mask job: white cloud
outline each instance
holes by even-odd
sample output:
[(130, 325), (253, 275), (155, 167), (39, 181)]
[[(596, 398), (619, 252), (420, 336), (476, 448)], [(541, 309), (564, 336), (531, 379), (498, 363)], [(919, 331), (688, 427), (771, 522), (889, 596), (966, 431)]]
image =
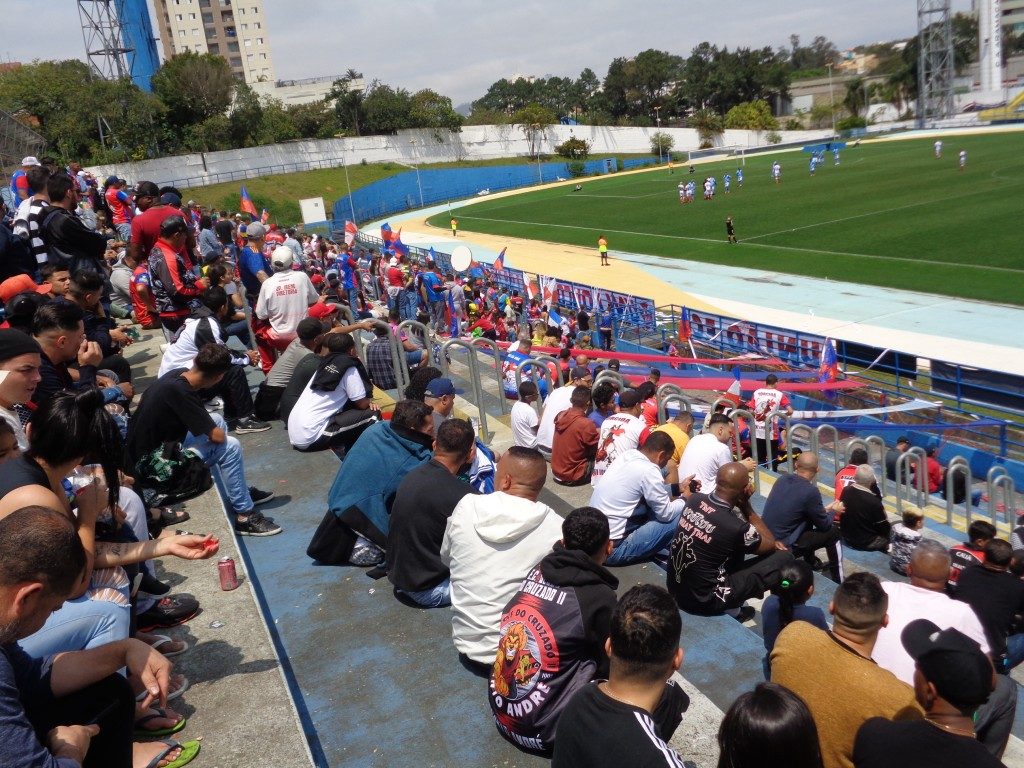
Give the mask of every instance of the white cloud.
[[(701, 40), (731, 47), (785, 46), (794, 32), (807, 42), (819, 34), (830, 38), (840, 49), (863, 43), (911, 36), (917, 29), (914, 3), (885, 0), (864, 0), (854, 5), (828, 0), (792, 0), (784, 5), (775, 0), (727, 0), (711, 5), (701, 4), (700, 17), (694, 13), (698, 3), (675, 0), (563, 0), (557, 3), (528, 0), (509, 5), (488, 0), (374, 0), (368, 3), (330, 2), (326, 0), (264, 0), (269, 37), (278, 78), (296, 78), (340, 74), (352, 67), (367, 77), (412, 90), (431, 87), (451, 97), (456, 104), (478, 98), (494, 80), (514, 74), (576, 76), (586, 66), (603, 78), (611, 59), (654, 47), (685, 56)], [(20, 61), (85, 55), (76, 7), (70, 1), (5, 0), (5, 21), (27, 34), (7, 35), (0, 45), (0, 59)], [(969, 10), (969, 0), (954, 0), (954, 10)]]

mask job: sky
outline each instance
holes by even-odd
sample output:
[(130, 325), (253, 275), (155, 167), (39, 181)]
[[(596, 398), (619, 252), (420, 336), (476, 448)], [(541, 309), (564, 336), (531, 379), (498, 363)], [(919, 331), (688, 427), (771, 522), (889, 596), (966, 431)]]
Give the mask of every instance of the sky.
[[(575, 77), (588, 66), (602, 79), (611, 60), (653, 47), (684, 56), (702, 40), (729, 47), (788, 46), (789, 35), (797, 33), (806, 44), (819, 34), (831, 39), (840, 50), (862, 44), (908, 37), (916, 33), (916, 1), (860, 0), (855, 4), (829, 0), (726, 0), (712, 4), (686, 0), (521, 0), (513, 3), (475, 0), (264, 0), (271, 50), (278, 79), (339, 75), (351, 68), (390, 85), (413, 91), (429, 87), (450, 97), (456, 106), (480, 97), (495, 80), (518, 75)], [(4, 37), (0, 44), (0, 61), (85, 58), (76, 5), (70, 0), (4, 0), (4, 18), (10, 29), (37, 31)], [(970, 0), (953, 0), (953, 11), (970, 10)], [(696, 7), (715, 9), (697, 17)]]

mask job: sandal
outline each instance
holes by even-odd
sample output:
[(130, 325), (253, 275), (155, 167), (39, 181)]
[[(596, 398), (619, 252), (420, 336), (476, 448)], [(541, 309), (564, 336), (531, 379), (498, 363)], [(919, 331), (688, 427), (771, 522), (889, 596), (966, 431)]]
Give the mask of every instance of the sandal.
[(149, 763), (145, 768), (158, 768), (160, 761), (164, 759), (169, 753), (176, 749), (182, 749), (179, 757), (162, 768), (180, 768), (193, 760), (200, 750), (200, 741), (191, 741), (180, 743), (172, 739), (162, 739), (159, 741), (167, 747), (153, 759)]
[[(174, 675), (171, 679), (171, 683), (176, 678), (180, 681), (178, 685), (167, 693), (167, 702), (180, 697), (186, 691), (189, 685), (188, 679), (182, 675)], [(136, 696), (136, 702), (143, 702), (148, 695), (148, 691), (144, 690)]]
[[(163, 528), (184, 523), (191, 519), (188, 512), (175, 510), (170, 507), (153, 506), (148, 509), (148, 515), (147, 524), (151, 535), (157, 536)], [(158, 513), (154, 518), (153, 514), (154, 512)]]
[[(156, 634), (151, 636), (157, 641), (150, 644), (153, 649), (159, 651), (164, 656), (169, 658), (181, 655), (187, 652), (191, 647), (187, 641), (174, 638), (167, 635)], [(184, 647), (176, 651), (160, 651), (161, 647), (174, 642), (180, 642)]]
[(150, 708), (152, 714), (145, 715), (135, 720), (134, 726), (135, 728), (133, 738), (137, 740), (151, 738), (159, 738), (168, 736), (179, 732), (185, 728), (186, 724), (186, 719), (182, 716), (172, 727), (160, 729), (147, 729), (143, 727), (146, 723), (161, 719), (171, 719), (167, 714), (166, 710), (155, 706)]

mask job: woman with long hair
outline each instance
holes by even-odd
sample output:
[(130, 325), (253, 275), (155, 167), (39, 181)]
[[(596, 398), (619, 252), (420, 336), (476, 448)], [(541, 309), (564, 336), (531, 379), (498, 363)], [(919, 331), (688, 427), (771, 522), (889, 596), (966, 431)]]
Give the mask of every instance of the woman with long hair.
[(758, 685), (754, 690), (741, 695), (728, 710), (717, 733), (720, 752), (718, 768), (823, 768), (816, 725), (807, 706), (796, 694), (777, 684), (766, 682)]
[(806, 604), (814, 592), (813, 570), (809, 564), (802, 560), (793, 560), (780, 569), (778, 582), (772, 589), (762, 608), (762, 633), (766, 654), (763, 665), (766, 680), (770, 672), (770, 655), (779, 634), (790, 623), (798, 620), (805, 621), (823, 630), (828, 628), (824, 612), (820, 609)]

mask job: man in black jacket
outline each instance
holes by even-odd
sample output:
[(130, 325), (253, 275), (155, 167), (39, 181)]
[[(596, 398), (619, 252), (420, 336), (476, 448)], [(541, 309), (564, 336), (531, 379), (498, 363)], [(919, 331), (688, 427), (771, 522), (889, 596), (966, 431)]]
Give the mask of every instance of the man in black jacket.
[(463, 496), (477, 492), (457, 475), (472, 463), (476, 452), (474, 431), (470, 422), (460, 419), (449, 419), (442, 424), (434, 441), (433, 458), (409, 472), (398, 487), (392, 509), (386, 554), (387, 574), (396, 591), (424, 608), (450, 606), (450, 571), (441, 560), (440, 552), (448, 519)]
[(571, 511), (562, 525), (563, 539), (530, 573), (503, 613), (499, 644), (490, 679), (489, 699), (499, 732), (518, 747), (530, 752), (551, 754), (558, 718), (574, 693), (597, 677), (607, 677), (609, 661), (604, 648), (616, 602), (617, 578), (602, 565), (611, 553), (608, 519), (601, 511), (589, 506)]
[[(104, 254), (107, 248), (108, 238), (87, 228), (75, 212), (79, 203), (77, 183), (64, 173), (56, 173), (47, 180), (47, 190), (51, 206), (42, 216), (41, 231), (50, 263), (65, 263), (73, 274), (81, 269), (91, 269), (104, 276)], [(104, 295), (110, 294), (108, 284)]]

